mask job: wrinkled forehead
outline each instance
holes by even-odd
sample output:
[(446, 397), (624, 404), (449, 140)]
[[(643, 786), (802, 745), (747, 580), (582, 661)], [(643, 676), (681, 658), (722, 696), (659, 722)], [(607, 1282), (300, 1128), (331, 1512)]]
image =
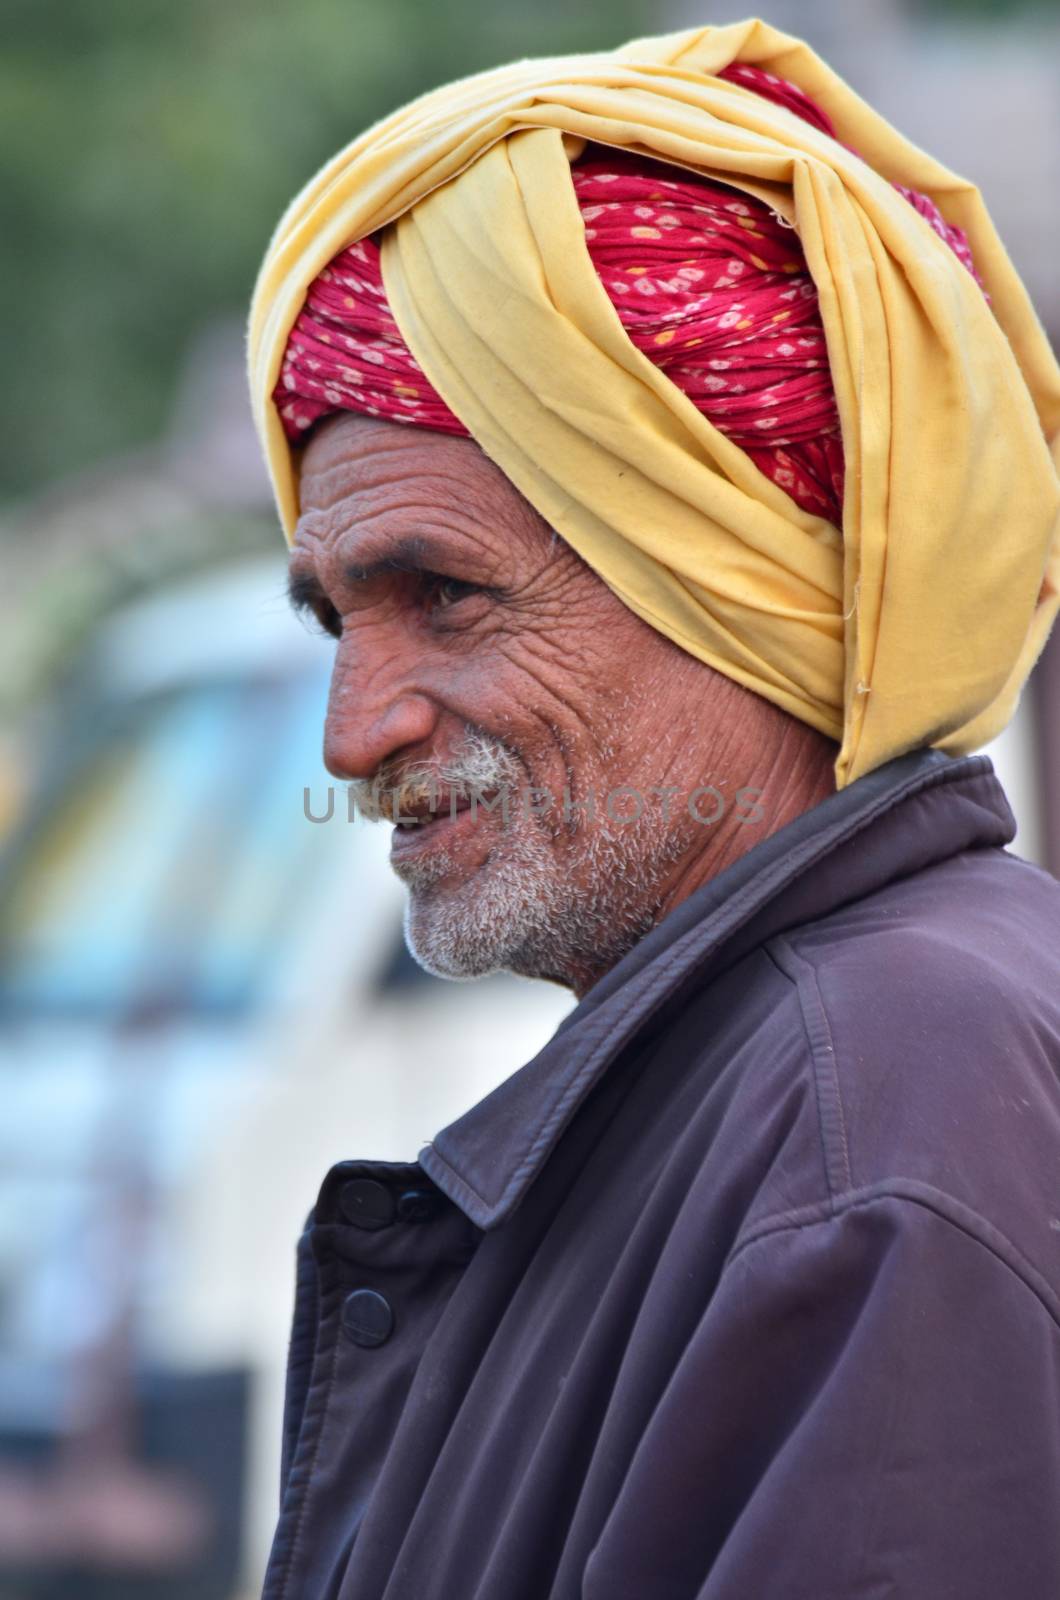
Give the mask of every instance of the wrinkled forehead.
[(346, 498), (367, 497), (383, 488), (429, 484), (443, 497), (451, 485), (467, 483), (477, 488), (495, 470), (470, 438), (457, 440), (404, 424), (344, 411), (325, 418), (317, 425), (301, 453), (299, 480), (299, 518)]
[(549, 526), (473, 440), (345, 412), (322, 422), (303, 450), (299, 488), (299, 514), (290, 556), (292, 564), (341, 546), (344, 561), (365, 563), (386, 560), (388, 551), (397, 546), (404, 561), (427, 569), (430, 554), (447, 551), (480, 560), (540, 557), (552, 552), (557, 541)]

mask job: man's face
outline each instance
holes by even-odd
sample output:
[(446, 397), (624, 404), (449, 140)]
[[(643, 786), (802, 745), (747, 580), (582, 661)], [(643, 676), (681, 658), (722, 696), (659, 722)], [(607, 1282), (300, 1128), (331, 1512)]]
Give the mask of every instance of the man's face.
[[(306, 447), (301, 474), (301, 514), (289, 565), (292, 601), (309, 609), (338, 641), (326, 720), (325, 761), (334, 776), (353, 781), (358, 799), (388, 816), (424, 816), (433, 802), (434, 819), (394, 828), (391, 863), (409, 890), (405, 932), (412, 952), (430, 972), (465, 978), (504, 968), (583, 989), (653, 926), (675, 865), (693, 844), (697, 829), (682, 801), (703, 775), (689, 766), (689, 729), (702, 723), (702, 695), (715, 676), (640, 621), (539, 517), (472, 440), (346, 414), (328, 421)], [(668, 784), (681, 791), (675, 802), (649, 792)], [(612, 793), (623, 784), (642, 795), (639, 819), (637, 797)]]

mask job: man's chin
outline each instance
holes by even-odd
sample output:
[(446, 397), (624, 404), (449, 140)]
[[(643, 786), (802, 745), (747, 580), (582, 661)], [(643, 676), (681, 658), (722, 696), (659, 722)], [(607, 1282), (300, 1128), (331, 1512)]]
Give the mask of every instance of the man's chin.
[[(412, 892), (406, 905), (404, 919), (404, 936), (409, 952), (421, 967), (433, 976), (453, 981), (467, 981), (503, 970), (505, 965), (496, 930), (487, 928), (449, 907), (439, 905), (440, 898), (450, 898), (436, 891), (425, 894)], [(424, 899), (433, 903), (424, 906)]]
[(430, 974), (453, 979), (470, 979), (501, 971), (521, 972), (531, 947), (555, 944), (558, 898), (545, 847), (525, 845), (512, 853), (487, 850), (480, 861), (434, 858), (438, 874), (433, 882), (411, 882), (404, 917), (405, 938), (411, 954)]

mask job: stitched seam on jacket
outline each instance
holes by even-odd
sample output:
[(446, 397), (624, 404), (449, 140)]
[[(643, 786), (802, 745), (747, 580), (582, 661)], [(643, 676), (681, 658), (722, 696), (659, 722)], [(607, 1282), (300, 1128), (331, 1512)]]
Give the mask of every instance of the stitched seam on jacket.
[(318, 1329), (318, 1303), (319, 1287), (317, 1266), (312, 1254), (311, 1231), (313, 1216), (312, 1211), (297, 1244), (295, 1300), (287, 1362), (282, 1429), (280, 1497), (279, 1510), (281, 1514), (294, 1459), (310, 1384)]
[(786, 936), (778, 935), (766, 943), (765, 951), (788, 980), (795, 986), (812, 1061), (826, 1181), (831, 1198), (849, 1192), (853, 1186), (848, 1138), (837, 1068), (837, 1055), (827, 1013), (813, 966), (797, 953)]
[(892, 1178), (850, 1193), (842, 1198), (767, 1218), (754, 1225), (745, 1236), (737, 1239), (723, 1266), (723, 1273), (752, 1245), (784, 1233), (793, 1233), (841, 1220), (849, 1212), (887, 1201), (899, 1201), (935, 1215), (978, 1244), (997, 1259), (1034, 1294), (1060, 1331), (1060, 1297), (1043, 1274), (1000, 1229), (959, 1200), (917, 1179)]
[[(317, 1422), (316, 1433), (307, 1462), (298, 1459), (304, 1453), (296, 1447), (288, 1478), (288, 1486), (296, 1479), (297, 1505), (290, 1508), (293, 1519), (275, 1590), (276, 1600), (283, 1600), (288, 1593), (297, 1557), (300, 1552), (309, 1500), (309, 1493), (322, 1441), (331, 1391), (334, 1383), (342, 1334), (340, 1328), (336, 1327), (331, 1355), (326, 1374), (322, 1375), (317, 1394), (311, 1384), (305, 1398), (302, 1422), (312, 1414)], [(330, 1316), (337, 1316), (342, 1289), (341, 1276), (335, 1263), (330, 1261), (326, 1294), (326, 1310), (323, 1294), (318, 1322), (318, 1337)], [(271, 1584), (266, 1590), (266, 1595), (270, 1592)]]

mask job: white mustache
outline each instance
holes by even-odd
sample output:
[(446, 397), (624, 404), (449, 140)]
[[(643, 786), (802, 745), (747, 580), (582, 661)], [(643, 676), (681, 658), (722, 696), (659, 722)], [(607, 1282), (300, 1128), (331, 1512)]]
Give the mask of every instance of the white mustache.
[(349, 792), (358, 811), (368, 820), (393, 822), (425, 805), (436, 808), (452, 799), (468, 800), (505, 787), (514, 787), (520, 775), (520, 764), (500, 741), (478, 732), (469, 732), (446, 758), (438, 761), (426, 760), (412, 762), (384, 763), (372, 779), (351, 781)]

